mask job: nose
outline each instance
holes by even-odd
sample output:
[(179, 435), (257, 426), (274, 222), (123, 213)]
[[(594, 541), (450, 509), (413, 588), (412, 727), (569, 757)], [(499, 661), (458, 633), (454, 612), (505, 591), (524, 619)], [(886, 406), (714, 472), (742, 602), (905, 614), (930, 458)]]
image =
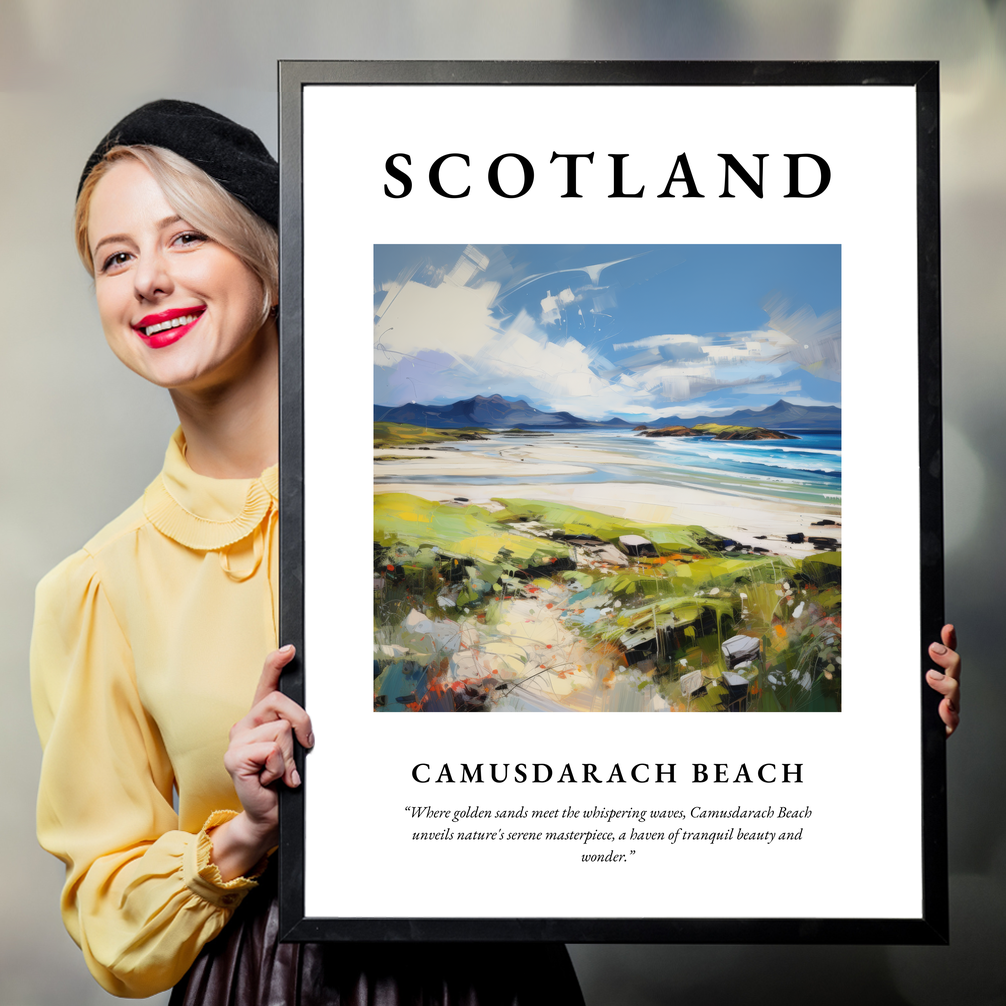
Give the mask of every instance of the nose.
[(145, 254), (140, 255), (133, 273), (135, 295), (138, 301), (154, 302), (173, 293), (173, 284), (167, 258), (159, 249), (151, 249)]

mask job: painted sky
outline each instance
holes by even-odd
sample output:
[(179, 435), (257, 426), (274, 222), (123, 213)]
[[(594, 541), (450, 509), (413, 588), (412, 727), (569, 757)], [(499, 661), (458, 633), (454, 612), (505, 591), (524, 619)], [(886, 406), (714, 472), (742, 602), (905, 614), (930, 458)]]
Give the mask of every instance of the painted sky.
[(621, 418), (646, 421), (666, 416), (724, 415), (739, 409), (764, 407), (782, 399), (801, 405), (841, 405), (840, 246), (836, 245), (435, 245), (376, 245), (374, 259), (375, 404), (447, 403), (477, 395), (499, 394), (550, 411), (564, 410), (587, 419)]

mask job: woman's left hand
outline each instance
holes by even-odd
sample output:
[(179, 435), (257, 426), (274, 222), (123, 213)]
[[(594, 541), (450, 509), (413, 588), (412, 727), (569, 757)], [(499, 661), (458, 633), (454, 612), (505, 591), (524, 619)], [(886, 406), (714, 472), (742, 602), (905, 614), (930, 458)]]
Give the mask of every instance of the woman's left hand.
[(928, 685), (944, 696), (939, 705), (939, 714), (946, 727), (946, 736), (950, 736), (958, 726), (960, 715), (960, 685), (961, 659), (957, 651), (957, 642), (955, 628), (949, 624), (944, 626), (941, 632), (941, 643), (932, 643), (929, 648), (929, 655), (943, 670), (930, 669), (926, 676)]

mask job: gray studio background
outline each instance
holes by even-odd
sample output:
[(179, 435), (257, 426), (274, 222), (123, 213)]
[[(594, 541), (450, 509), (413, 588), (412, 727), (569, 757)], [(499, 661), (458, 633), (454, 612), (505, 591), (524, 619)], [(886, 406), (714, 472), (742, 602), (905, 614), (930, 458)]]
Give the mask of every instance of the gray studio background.
[[(124, 370), (104, 344), (88, 280), (73, 251), (70, 223), (77, 176), (94, 143), (122, 114), (148, 99), (171, 96), (201, 101), (256, 129), (276, 149), (275, 61), (279, 58), (443, 58), (940, 59), (942, 63), (942, 166), (948, 618), (957, 623), (967, 658), (963, 729), (949, 746), (949, 794), (953, 945), (949, 948), (603, 946), (571, 948), (589, 1005), (790, 1003), (992, 1004), (1005, 1002), (1006, 785), (1003, 780), (1004, 640), (1003, 512), (1005, 343), (1002, 337), (1006, 263), (1006, 4), (984, 0), (790, 0), (679, 2), (652, 0), (510, 0), (506, 4), (439, 0), (350, 2), (242, 0), (0, 0), (0, 304), (0, 570), (0, 681), (6, 713), (0, 720), (3, 826), (0, 830), (0, 1006), (80, 1006), (107, 1001), (61, 926), (57, 905), (62, 869), (35, 845), (33, 811), (40, 752), (30, 713), (27, 661), (34, 583), (137, 497), (158, 470), (174, 419), (167, 396)], [(822, 865), (843, 855), (821, 835)], [(664, 877), (670, 895), (678, 865), (669, 859)], [(877, 833), (877, 856), (897, 855)], [(884, 667), (868, 669), (882, 682)]]

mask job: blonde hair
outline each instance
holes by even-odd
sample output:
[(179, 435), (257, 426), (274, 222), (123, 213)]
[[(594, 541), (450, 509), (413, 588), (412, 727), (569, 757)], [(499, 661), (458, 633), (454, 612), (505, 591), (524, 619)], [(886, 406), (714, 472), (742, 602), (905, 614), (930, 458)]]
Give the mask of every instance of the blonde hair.
[(169, 205), (182, 219), (237, 255), (259, 279), (263, 288), (263, 324), (278, 299), (278, 235), (273, 227), (244, 205), (199, 167), (169, 149), (146, 145), (114, 146), (92, 169), (82, 187), (76, 203), (74, 220), (75, 240), (79, 257), (93, 279), (95, 271), (88, 239), (90, 202), (97, 184), (115, 162), (129, 158), (137, 160), (148, 169), (162, 190)]

